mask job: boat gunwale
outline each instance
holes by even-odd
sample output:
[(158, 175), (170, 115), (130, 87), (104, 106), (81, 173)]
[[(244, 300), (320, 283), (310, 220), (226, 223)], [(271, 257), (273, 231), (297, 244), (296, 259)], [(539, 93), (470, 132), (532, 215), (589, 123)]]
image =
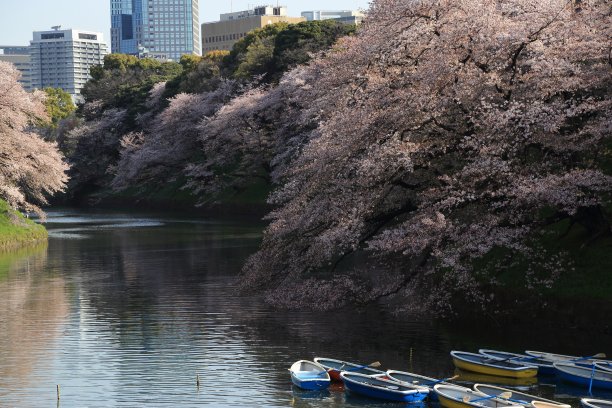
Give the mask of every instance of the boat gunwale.
[(597, 405), (593, 404), (593, 402), (598, 403), (603, 403), (605, 407), (606, 406), (608, 407), (612, 407), (612, 401), (594, 398), (581, 398), (580, 401), (582, 406), (586, 406), (592, 408), (602, 408), (602, 405)]
[[(379, 390), (383, 390), (397, 395), (406, 396), (420, 393), (429, 394), (429, 389), (425, 387), (412, 386), (404, 385), (399, 382), (390, 380), (383, 380), (374, 376), (351, 372), (341, 371), (340, 375), (343, 381), (364, 386), (369, 386)], [(399, 389), (395, 390), (384, 386), (379, 386), (369, 383), (349, 378), (352, 376), (360, 377), (365, 380), (367, 379), (376, 380), (382, 382), (389, 382), (389, 385), (396, 385), (405, 388), (409, 388), (409, 390), (403, 391)]]
[(537, 396), (525, 393), (515, 390), (501, 387), (490, 384), (477, 383), (473, 385), (474, 389), (482, 393), (487, 395), (491, 395), (477, 388), (481, 386), (484, 387), (489, 387), (500, 390), (503, 392), (511, 392), (513, 395), (510, 397), (512, 398), (516, 395), (526, 396), (529, 399), (525, 400), (520, 399), (530, 404), (534, 401), (539, 401), (551, 404), (560, 405), (564, 405), (556, 401), (551, 400)]
[[(444, 392), (443, 388), (447, 388), (464, 393), (486, 398), (488, 395), (466, 387), (454, 385), (436, 384), (434, 387), (434, 391), (439, 397), (446, 398), (455, 402), (475, 407), (484, 408), (489, 408), (483, 404), (478, 404), (468, 401), (466, 402), (454, 397), (448, 393)], [(515, 408), (525, 406), (520, 404), (498, 398), (489, 398), (485, 401), (493, 401), (497, 403), (496, 408)]]
[[(316, 362), (308, 360), (298, 360), (292, 364), (289, 370), (291, 374), (291, 376), (302, 382), (322, 381), (326, 381), (331, 382), (331, 379), (327, 370), (320, 364)], [(296, 373), (301, 371), (293, 369), (297, 364), (301, 364), (304, 363), (309, 364), (321, 369), (321, 371), (312, 371), (319, 374), (320, 378), (303, 378), (299, 377)], [(325, 372), (325, 376), (321, 375)]]
[[(381, 374), (386, 372), (382, 370), (379, 370), (375, 368), (337, 359), (322, 357), (314, 357), (313, 361), (319, 364), (325, 368), (328, 372), (332, 370), (339, 372), (344, 371), (330, 366), (327, 366), (323, 363), (320, 362), (320, 360), (329, 361), (336, 362), (334, 363), (339, 363), (350, 368), (362, 367), (361, 369), (375, 373)], [(348, 371), (352, 373), (355, 371)]]
[(511, 355), (525, 359), (535, 359), (532, 361), (523, 361), (516, 359), (508, 359), (511, 361), (521, 363), (525, 363), (532, 364), (539, 367), (540, 366), (551, 368), (553, 368), (552, 361), (537, 357), (524, 354), (509, 352), (502, 351), (489, 349), (479, 349), (477, 353), (484, 355), (488, 357), (493, 358), (503, 359), (503, 358), (492, 355), (493, 353), (506, 354)]
[[(397, 370), (391, 370), (386, 371), (387, 376), (393, 380), (400, 383), (419, 386), (426, 387), (432, 389), (434, 385), (438, 384), (442, 384), (453, 385), (453, 384), (445, 381), (443, 382), (437, 382), (436, 378), (428, 377), (423, 375)], [(402, 375), (406, 375), (418, 378), (420, 378), (432, 381), (432, 384), (412, 384), (394, 377), (392, 375), (396, 373)]]
[(496, 359), (499, 363), (502, 359), (496, 358), (488, 358), (495, 361), (489, 362), (483, 362), (470, 360), (457, 355), (458, 354), (464, 354), (481, 358), (487, 358), (487, 357), (481, 354), (467, 352), (454, 350), (450, 353), (453, 358), (469, 363), (476, 364), (493, 367), (504, 370), (518, 372), (536, 369), (539, 368), (535, 365), (522, 365), (517, 363), (504, 361), (503, 362), (507, 364), (514, 365), (515, 367), (510, 366), (498, 365), (494, 364)]

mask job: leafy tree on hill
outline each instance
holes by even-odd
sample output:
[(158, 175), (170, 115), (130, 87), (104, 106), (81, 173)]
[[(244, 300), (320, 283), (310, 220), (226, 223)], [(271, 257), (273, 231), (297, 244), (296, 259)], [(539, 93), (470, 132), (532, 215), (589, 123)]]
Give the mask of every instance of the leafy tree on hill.
[(283, 73), (296, 66), (307, 63), (315, 53), (328, 49), (341, 37), (353, 34), (356, 29), (354, 25), (347, 25), (331, 20), (324, 21), (311, 21), (294, 24), (282, 23), (273, 24), (250, 32), (242, 39), (236, 43), (224, 63), (226, 75), (242, 79), (250, 79), (254, 77), (263, 75), (266, 82), (277, 82)]
[(161, 62), (157, 60), (148, 58), (140, 59), (134, 56), (122, 54), (110, 54), (104, 57), (104, 66), (95, 66), (91, 68), (92, 79), (86, 83), (81, 92), (86, 102), (102, 101), (104, 107), (120, 109), (128, 109), (129, 118), (134, 119), (135, 115), (144, 111), (144, 104), (150, 91), (156, 83), (164, 82), (172, 79), (181, 74), (183, 67), (177, 62)]
[(45, 88), (44, 91), (46, 94), (45, 105), (47, 113), (51, 120), (51, 128), (57, 128), (59, 121), (68, 117), (73, 114), (76, 109), (71, 96), (65, 91), (60, 88)]
[(229, 53), (226, 51), (219, 51), (206, 54), (202, 57), (191, 55), (185, 55), (181, 57), (180, 63), (183, 68), (181, 74), (168, 81), (165, 86), (164, 97), (168, 99), (180, 93), (198, 93), (214, 91), (220, 85), (221, 79), (221, 65), (223, 58)]

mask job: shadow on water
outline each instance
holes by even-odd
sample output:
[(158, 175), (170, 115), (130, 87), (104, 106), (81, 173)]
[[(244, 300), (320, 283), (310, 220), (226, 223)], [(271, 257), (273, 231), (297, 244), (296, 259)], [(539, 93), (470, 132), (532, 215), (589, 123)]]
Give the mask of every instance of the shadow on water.
[[(49, 212), (49, 248), (16, 256), (7, 261), (0, 260), (0, 321), (5, 329), (0, 335), (0, 398), (10, 406), (39, 407), (55, 400), (55, 384), (62, 385), (61, 406), (158, 407), (170, 406), (363, 407), (397, 406), (346, 394), (338, 385), (321, 394), (306, 393), (291, 386), (287, 369), (294, 360), (322, 356), (365, 362), (379, 361), (386, 367), (417, 372), (439, 378), (451, 376), (454, 369), (448, 354), (451, 349), (475, 350), (482, 347), (520, 351), (526, 348), (579, 353), (612, 344), (609, 338), (581, 339), (579, 333), (534, 335), (513, 327), (443, 325), (424, 315), (395, 315), (380, 307), (336, 311), (331, 313), (276, 310), (264, 304), (259, 297), (238, 296), (235, 281), (245, 259), (257, 249), (263, 225), (259, 220), (214, 219), (192, 219), (156, 214), (136, 215), (65, 210)], [(531, 390), (552, 397), (558, 388), (542, 385)], [(581, 390), (559, 396), (575, 405), (577, 396), (586, 393)], [(481, 381), (465, 376), (464, 382)], [(200, 388), (196, 387), (196, 374), (200, 379)]]

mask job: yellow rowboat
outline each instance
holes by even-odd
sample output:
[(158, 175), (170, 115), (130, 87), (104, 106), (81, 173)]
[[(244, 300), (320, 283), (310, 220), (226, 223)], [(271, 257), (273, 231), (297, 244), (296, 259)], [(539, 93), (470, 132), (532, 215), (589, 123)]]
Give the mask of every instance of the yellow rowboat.
[(538, 377), (516, 378), (494, 376), (472, 372), (458, 369), (454, 369), (454, 374), (459, 375), (461, 380), (473, 383), (483, 383), (506, 387), (529, 387), (538, 384)]
[(515, 408), (522, 406), (510, 401), (492, 397), (482, 393), (464, 387), (440, 384), (434, 385), (434, 391), (438, 398), (441, 405), (446, 408), (494, 408), (511, 407)]
[(521, 363), (488, 357), (480, 354), (457, 351), (451, 351), (451, 355), (455, 366), (460, 369), (489, 375), (516, 378), (522, 378), (535, 377), (538, 372), (537, 366), (532, 366)]
[[(518, 403), (522, 405), (529, 406), (533, 408), (571, 408), (571, 405), (564, 404), (551, 400), (517, 391), (491, 385), (485, 384), (476, 384), (472, 387), (477, 391), (486, 395), (493, 396), (504, 399), (502, 394), (506, 393), (510, 393), (509, 401)], [(537, 401), (538, 406), (534, 405)]]

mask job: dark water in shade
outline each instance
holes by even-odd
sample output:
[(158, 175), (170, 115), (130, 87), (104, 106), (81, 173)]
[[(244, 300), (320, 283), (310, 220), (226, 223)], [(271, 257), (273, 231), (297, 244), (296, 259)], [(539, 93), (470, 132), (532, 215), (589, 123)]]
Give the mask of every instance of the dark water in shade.
[[(612, 337), (584, 337), (580, 332), (560, 325), (559, 330), (542, 333), (528, 329), (489, 325), (449, 328), (432, 322), (425, 316), (396, 316), (378, 307), (329, 313), (276, 311), (262, 303), (259, 298), (237, 296), (234, 280), (245, 258), (257, 248), (262, 227), (261, 222), (238, 220), (196, 220), (170, 216), (60, 211), (50, 211), (47, 226), (50, 232), (49, 245), (0, 256), (0, 407), (198, 407), (202, 406), (289, 407), (398, 407), (345, 394), (341, 386), (317, 395), (292, 388), (287, 370), (293, 361), (322, 356), (365, 362), (380, 361), (385, 367), (409, 370), (437, 377), (450, 377), (454, 371), (448, 354), (453, 348), (474, 351), (481, 347), (518, 351), (532, 349), (579, 354), (612, 353)], [(549, 379), (536, 384), (509, 384), (577, 406), (577, 397), (587, 392)], [(462, 376), (465, 381), (489, 381), (478, 377)], [(56, 385), (60, 384), (61, 400), (57, 402)], [(611, 393), (594, 393), (599, 397), (612, 397)], [(196, 376), (200, 376), (200, 388), (196, 387)]]

